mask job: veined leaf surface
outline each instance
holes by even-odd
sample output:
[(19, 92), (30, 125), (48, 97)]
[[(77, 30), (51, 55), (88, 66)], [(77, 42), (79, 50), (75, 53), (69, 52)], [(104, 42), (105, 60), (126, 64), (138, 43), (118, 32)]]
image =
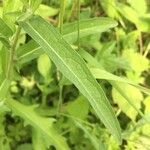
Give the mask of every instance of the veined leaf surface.
[(105, 125), (118, 141), (120, 144), (121, 142), (121, 130), (118, 122), (116, 118), (113, 110), (104, 92), (100, 86), (96, 81), (90, 72), (85, 63), (78, 53), (72, 49), (72, 47), (66, 42), (58, 31), (50, 24), (40, 17), (39, 16), (35, 16), (25, 21), (20, 21), (19, 23), (28, 34), (38, 43), (51, 59), (62, 73), (71, 81), (72, 81), (79, 90), (89, 101), (98, 116)]

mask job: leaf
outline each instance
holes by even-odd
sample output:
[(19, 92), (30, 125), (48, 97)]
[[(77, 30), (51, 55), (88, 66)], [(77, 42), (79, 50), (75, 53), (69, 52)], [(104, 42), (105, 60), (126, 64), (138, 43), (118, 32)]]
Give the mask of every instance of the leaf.
[(150, 95), (150, 90), (142, 86), (141, 86), (134, 82), (126, 78), (120, 77), (110, 73), (104, 70), (97, 68), (91, 68), (91, 70), (90, 68), (91, 72), (96, 79), (102, 79), (106, 80), (119, 82), (124, 83), (130, 84), (130, 85), (134, 86), (140, 90), (144, 93), (148, 95)]
[(47, 55), (46, 54), (42, 54), (38, 59), (37, 61), (38, 69), (39, 73), (46, 79), (48, 79), (48, 78), (50, 74), (51, 65), (51, 61)]
[(116, 8), (116, 4), (115, 0), (101, 0), (103, 1), (99, 0), (103, 9), (109, 17), (115, 18), (115, 17), (119, 16), (117, 11)]
[(17, 49), (17, 51), (18, 59), (17, 57), (18, 65), (21, 65), (27, 62), (29, 62), (34, 59), (39, 57), (40, 55), (44, 54), (44, 53), (41, 48), (35, 41), (32, 40), (28, 42), (28, 43), (21, 46)]
[(144, 103), (145, 107), (145, 111), (144, 111), (146, 115), (146, 113), (150, 113), (150, 96), (149, 96), (147, 97), (146, 98), (143, 103)]
[(0, 83), (0, 101), (3, 101), (6, 97), (6, 95), (8, 91), (10, 84), (10, 80), (9, 79), (5, 79), (1, 82), (3, 83)]
[(11, 109), (12, 109), (13, 113), (15, 113), (15, 115), (20, 116), (22, 118), (28, 123), (32, 126), (40, 131), (43, 136), (45, 140), (46, 143), (48, 141), (53, 145), (59, 150), (67, 150), (69, 149), (65, 140), (61, 135), (59, 135), (53, 126), (54, 119), (52, 118), (45, 118), (37, 115), (37, 114), (34, 110), (35, 106), (26, 106), (20, 103), (15, 100), (11, 99), (7, 99), (6, 102), (7, 106)]
[(139, 22), (139, 14), (131, 7), (127, 5), (120, 3), (118, 3), (117, 6), (118, 11), (126, 18), (130, 21), (136, 24), (137, 23)]
[(33, 12), (37, 9), (38, 9), (39, 5), (41, 4), (42, 0), (29, 0), (30, 6), (31, 7)]
[(58, 9), (50, 7), (50, 6), (45, 5), (42, 4), (38, 6), (40, 7), (36, 10), (35, 14), (39, 15), (45, 18), (46, 17), (54, 16), (58, 14), (59, 10), (58, 12)]
[(3, 44), (5, 46), (8, 48), (10, 48), (9, 39), (4, 36), (0, 34), (0, 40)]
[(123, 57), (127, 59), (130, 63), (130, 65), (133, 71), (138, 73), (140, 74), (144, 71), (150, 68), (149, 61), (147, 58), (140, 54), (131, 49), (128, 49), (123, 52)]
[[(113, 87), (112, 94), (114, 102), (118, 104), (119, 108), (131, 119), (135, 121), (136, 117), (138, 113), (126, 99), (114, 88)], [(123, 88), (123, 92), (126, 93), (127, 93), (127, 95), (132, 103), (133, 103), (136, 108), (139, 109), (141, 108), (141, 101), (143, 100), (143, 96), (141, 92), (136, 88), (130, 85), (124, 84), (117, 84), (122, 90)]]
[[(23, 22), (19, 22), (20, 26), (22, 26), (25, 31), (38, 43), (51, 59), (62, 73), (71, 81), (72, 81), (79, 90), (89, 101), (98, 116), (109, 130), (114, 136), (118, 141), (120, 144), (121, 142), (121, 133), (119, 124), (116, 118), (112, 108), (109, 102), (106, 97), (104, 92), (100, 86), (91, 74), (82, 58), (78, 55), (76, 51), (74, 51), (71, 47), (63, 38), (57, 30), (50, 24), (40, 17), (36, 16), (35, 16), (28, 20)], [(40, 23), (40, 28), (39, 26)]]
[[(80, 38), (90, 35), (95, 34), (98, 32), (102, 32), (106, 31), (111, 28), (116, 26), (117, 24), (115, 21), (109, 18), (96, 18), (92, 19), (88, 19), (80, 21)], [(42, 54), (43, 54), (43, 52), (38, 44), (32, 40), (31, 41), (26, 44), (25, 44), (17, 49), (18, 54), (18, 60), (19, 64), (22, 64), (30, 61), (31, 60), (36, 58)], [(74, 23), (70, 23), (63, 26), (63, 36), (68, 42), (73, 43), (73, 42), (77, 41), (78, 36), (77, 35), (78, 33), (78, 29), (77, 22), (72, 22)]]
[(75, 101), (68, 103), (66, 107), (67, 112), (74, 117), (78, 118), (83, 120), (84, 119), (87, 117), (89, 109), (89, 104), (84, 97), (78, 97)]
[(35, 128), (33, 128), (32, 131), (32, 141), (33, 149), (36, 150), (47, 150), (47, 146), (44, 144), (44, 140), (43, 136), (39, 130)]
[(12, 36), (13, 32), (12, 31), (9, 27), (10, 26), (6, 26), (8, 25), (0, 18), (0, 33), (3, 35), (7, 37)]
[[(80, 38), (93, 34), (96, 34), (102, 32), (108, 31), (108, 29), (112, 28), (117, 26), (117, 22), (110, 18), (104, 17), (99, 17), (101, 18), (96, 18), (80, 20), (79, 22), (80, 26)], [(67, 39), (67, 41), (72, 43), (76, 41), (77, 41), (78, 37), (78, 23), (77, 21), (72, 23), (66, 24), (63, 26), (63, 30), (62, 34), (63, 34), (65, 39)]]
[(75, 123), (77, 127), (78, 127), (83, 130), (87, 137), (91, 142), (92, 143), (94, 148), (96, 149), (94, 150), (101, 150), (99, 149), (104, 150), (105, 150), (104, 147), (102, 147), (100, 142), (95, 135), (90, 133), (90, 131), (85, 127), (87, 126), (84, 126), (81, 122), (74, 120)]
[(15, 29), (15, 26), (16, 16), (10, 15), (14, 12), (18, 12), (22, 10), (23, 4), (20, 0), (6, 0), (4, 1), (3, 2), (3, 19), (8, 26), (9, 26), (14, 33)]
[(138, 13), (142, 15), (146, 13), (147, 9), (147, 7), (146, 0), (138, 0), (138, 2), (137, 4), (137, 0), (128, 0), (128, 2)]

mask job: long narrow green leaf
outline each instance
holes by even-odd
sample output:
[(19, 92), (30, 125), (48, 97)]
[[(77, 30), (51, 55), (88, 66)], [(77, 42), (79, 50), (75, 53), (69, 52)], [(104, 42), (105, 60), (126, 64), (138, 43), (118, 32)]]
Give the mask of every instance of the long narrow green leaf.
[(31, 125), (35, 128), (39, 130), (42, 133), (40, 134), (45, 134), (42, 136), (46, 138), (43, 139), (47, 141), (44, 142), (48, 143), (48, 141), (53, 145), (59, 150), (69, 150), (69, 149), (64, 138), (56, 132), (53, 126), (54, 119), (52, 118), (45, 118), (37, 115), (35, 111), (34, 110), (35, 106), (26, 106), (20, 103), (15, 100), (9, 99), (7, 99), (6, 102), (7, 106), (12, 110), (15, 115), (19, 116), (24, 119), (27, 123)]
[(120, 76), (117, 76), (106, 71), (99, 68), (92, 68), (90, 69), (93, 75), (96, 79), (102, 79), (111, 81), (115, 81), (129, 84), (136, 87), (144, 93), (148, 95), (150, 95), (150, 90), (137, 84), (134, 82), (128, 79), (119, 77)]
[[(97, 34), (98, 33), (107, 31), (111, 28), (113, 28), (117, 26), (117, 22), (110, 18), (102, 17), (98, 18), (96, 18), (80, 20), (79, 22), (80, 26), (79, 28), (80, 30), (80, 38), (93, 34)], [(72, 43), (76, 41), (77, 41), (78, 37), (78, 22), (76, 21), (77, 22), (70, 23), (63, 26), (63, 31), (62, 35), (63, 34), (65, 39), (67, 39), (67, 41)]]
[[(109, 18), (106, 18), (102, 17), (104, 18), (95, 18), (82, 20), (78, 23), (80, 23), (80, 38), (94, 34), (107, 31), (109, 29), (116, 26), (117, 24), (118, 23)], [(36, 58), (43, 53), (43, 52), (38, 44), (33, 41), (31, 42), (29, 42), (18, 48), (20, 49), (17, 50), (18, 54), (18, 60), (20, 64), (22, 64), (28, 62), (33, 59)], [(72, 22), (74, 23), (68, 23), (70, 24), (63, 25), (63, 36), (69, 43), (73, 43), (73, 42), (77, 41), (78, 35), (78, 26), (77, 22)]]
[(121, 130), (118, 122), (116, 118), (113, 110), (104, 92), (100, 86), (96, 81), (90, 72), (82, 58), (79, 56), (77, 52), (73, 50), (71, 46), (66, 42), (58, 31), (50, 24), (40, 17), (36, 16), (35, 16), (30, 19), (26, 21), (22, 21), (18, 23), (22, 26), (25, 31), (41, 46), (44, 52), (48, 53), (47, 54), (56, 65), (61, 72), (71, 81), (74, 83), (79, 90), (89, 101), (98, 116), (109, 130), (114, 136), (118, 141), (120, 144), (121, 142)]

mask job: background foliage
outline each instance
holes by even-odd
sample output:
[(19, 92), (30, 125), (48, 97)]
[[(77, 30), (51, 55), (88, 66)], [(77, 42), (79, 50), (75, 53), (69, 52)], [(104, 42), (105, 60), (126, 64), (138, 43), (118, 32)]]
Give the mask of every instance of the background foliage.
[(150, 0), (65, 0), (4, 0), (0, 2), (0, 150), (51, 150), (55, 149), (62, 150), (90, 150), (94, 149), (99, 150), (150, 150), (150, 144), (150, 76)]

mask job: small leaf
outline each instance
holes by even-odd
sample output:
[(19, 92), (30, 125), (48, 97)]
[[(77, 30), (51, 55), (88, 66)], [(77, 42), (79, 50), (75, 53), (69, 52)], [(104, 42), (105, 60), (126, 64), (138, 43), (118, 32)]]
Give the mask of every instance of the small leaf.
[(38, 69), (39, 73), (46, 79), (48, 79), (49, 75), (50, 75), (51, 63), (51, 62), (49, 58), (46, 54), (44, 54), (40, 56), (37, 61)]
[(138, 73), (140, 74), (144, 71), (150, 68), (149, 61), (149, 60), (140, 54), (136, 52), (133, 51), (135, 50), (129, 49), (127, 51), (126, 49), (123, 53), (123, 57), (127, 59), (130, 63), (130, 65), (133, 71)]
[(85, 119), (88, 114), (89, 108), (89, 104), (84, 97), (80, 97), (78, 98), (74, 101), (67, 104), (66, 109), (68, 113), (74, 117), (81, 119)]
[(45, 18), (48, 17), (57, 15), (59, 11), (58, 10), (58, 9), (50, 7), (51, 6), (44, 5), (42, 4), (38, 6), (40, 7), (36, 10), (35, 14), (39, 15)]
[[(138, 113), (128, 102), (115, 88), (113, 88), (112, 93), (113, 99), (116, 104), (118, 104), (119, 108), (131, 119), (135, 121), (136, 117)], [(141, 92), (136, 88), (130, 85), (124, 84), (117, 84), (122, 90), (123, 88), (123, 91), (125, 94), (126, 92), (131, 101), (135, 106), (138, 109), (142, 108), (141, 107), (141, 101), (143, 100), (143, 96)]]

